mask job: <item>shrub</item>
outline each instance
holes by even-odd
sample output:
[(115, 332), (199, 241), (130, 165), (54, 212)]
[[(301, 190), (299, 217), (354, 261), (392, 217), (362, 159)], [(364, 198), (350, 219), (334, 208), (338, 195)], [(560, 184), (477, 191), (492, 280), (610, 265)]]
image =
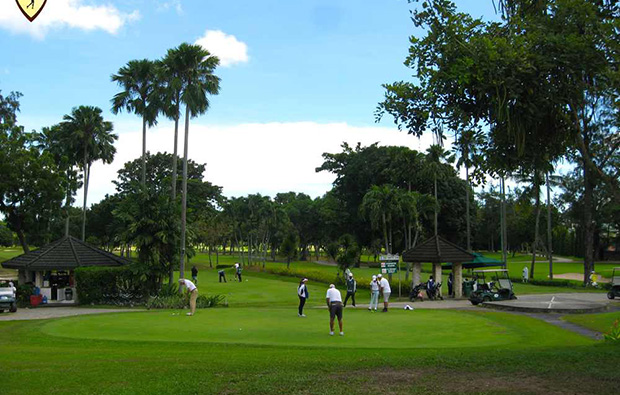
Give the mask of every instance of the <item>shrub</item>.
[(620, 332), (619, 321), (615, 320), (609, 333), (604, 334), (604, 338), (606, 342), (612, 342), (610, 343), (620, 344)]
[(17, 286), (16, 297), (17, 303), (20, 308), (25, 307), (30, 305), (30, 297), (33, 293), (34, 285), (29, 283)]
[(144, 282), (140, 280), (133, 272), (130, 267), (125, 266), (121, 267), (86, 267), (76, 269), (75, 273), (77, 297), (80, 304), (132, 305), (142, 303), (148, 295), (148, 291)]
[[(182, 293), (184, 294), (179, 294), (163, 296), (150, 297), (144, 306), (148, 309), (183, 309), (189, 306), (189, 293)], [(209, 296), (203, 295), (199, 295), (196, 301), (196, 307), (201, 309), (204, 308), (210, 308), (218, 306), (227, 306), (224, 295), (213, 295)]]

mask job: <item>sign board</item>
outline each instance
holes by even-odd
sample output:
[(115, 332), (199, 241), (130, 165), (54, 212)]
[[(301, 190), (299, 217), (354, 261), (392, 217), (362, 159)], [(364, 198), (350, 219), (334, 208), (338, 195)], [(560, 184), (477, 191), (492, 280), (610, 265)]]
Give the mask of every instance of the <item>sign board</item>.
[(397, 273), (398, 271), (399, 255), (381, 255), (380, 258), (381, 263), (380, 266), (382, 274), (390, 274)]

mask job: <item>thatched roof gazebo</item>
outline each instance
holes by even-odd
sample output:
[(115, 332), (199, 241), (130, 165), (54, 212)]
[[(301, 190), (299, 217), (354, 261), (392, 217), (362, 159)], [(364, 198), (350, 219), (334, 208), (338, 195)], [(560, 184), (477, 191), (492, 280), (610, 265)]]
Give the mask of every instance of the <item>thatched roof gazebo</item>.
[[(414, 263), (413, 272), (413, 283), (416, 284), (420, 282), (421, 268), (421, 263), (428, 262), (433, 264), (433, 273), (436, 281), (440, 283), (442, 275), (442, 263), (451, 262), (454, 275), (454, 284), (462, 284), (462, 263), (474, 261), (475, 255), (469, 252), (455, 244), (448, 241), (439, 236), (433, 236), (415, 247), (405, 251), (402, 255), (403, 262)], [(459, 286), (454, 286), (455, 297), (458, 298), (462, 296), (462, 288)]]
[(41, 289), (41, 294), (47, 296), (48, 300), (61, 301), (66, 290), (70, 288), (73, 295), (75, 284), (72, 272), (79, 267), (106, 266), (122, 266), (130, 263), (128, 260), (88, 244), (71, 236), (67, 236), (31, 252), (20, 255), (2, 263), (2, 267), (9, 269), (17, 269), (19, 274), (19, 283), (32, 282)]

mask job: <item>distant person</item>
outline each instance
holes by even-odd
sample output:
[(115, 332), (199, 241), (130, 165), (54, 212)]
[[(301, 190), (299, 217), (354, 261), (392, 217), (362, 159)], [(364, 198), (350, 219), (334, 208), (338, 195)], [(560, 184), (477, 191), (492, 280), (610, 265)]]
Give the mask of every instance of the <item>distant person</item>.
[(526, 265), (523, 269), (522, 274), (522, 281), (523, 283), (527, 283), (529, 278), (529, 270), (527, 266)]
[(240, 263), (236, 263), (235, 266), (235, 274), (238, 279), (239, 282), (242, 282), (242, 267)]
[(197, 280), (198, 270), (195, 265), (194, 265), (191, 270), (192, 277), (192, 281), (196, 284), (197, 284)]
[(349, 275), (346, 281), (347, 289), (347, 293), (344, 302), (344, 307), (346, 307), (347, 302), (350, 297), (351, 297), (352, 301), (352, 307), (356, 307), (355, 299), (356, 287), (356, 281), (354, 278), (352, 273), (349, 273)]
[[(379, 290), (380, 288), (379, 283), (377, 280), (377, 276), (373, 274), (372, 279), (372, 280), (370, 284), (371, 294), (370, 304), (368, 310), (376, 312), (377, 308), (379, 296)], [(373, 311), (373, 307), (374, 305), (374, 309)]]
[(344, 336), (342, 319), (343, 313), (343, 308), (341, 294), (339, 290), (335, 288), (335, 284), (330, 284), (329, 288), (326, 295), (326, 301), (330, 314), (330, 336), (334, 336), (334, 320), (337, 316), (339, 325), (340, 332), (340, 336)]
[(309, 279), (305, 278), (301, 280), (297, 291), (299, 299), (298, 316), (301, 317), (307, 317), (305, 316), (307, 315), (303, 314), (303, 309), (307, 299), (309, 298), (309, 294), (308, 289), (306, 284), (308, 280)]
[(196, 308), (196, 300), (198, 295), (198, 291), (197, 288), (194, 283), (186, 279), (179, 279), (179, 281), (180, 285), (185, 286), (187, 290), (187, 291), (190, 295), (190, 312), (187, 313), (188, 316), (193, 316), (195, 312)]
[(220, 283), (222, 282), (226, 283), (225, 271), (223, 270), (219, 270), (218, 273), (219, 277), (219, 281)]
[(591, 271), (591, 273), (589, 277), (590, 285), (594, 287), (598, 287), (598, 282), (597, 284), (598, 278), (598, 277), (595, 271)]
[(382, 274), (379, 274), (377, 277), (379, 281), (380, 293), (383, 297), (384, 304), (384, 308), (381, 312), (388, 312), (388, 310), (389, 298), (391, 293), (391, 289), (389, 283), (387, 279), (383, 278)]
[(448, 282), (448, 288), (449, 296), (453, 296), (453, 273), (451, 272), (449, 273)]

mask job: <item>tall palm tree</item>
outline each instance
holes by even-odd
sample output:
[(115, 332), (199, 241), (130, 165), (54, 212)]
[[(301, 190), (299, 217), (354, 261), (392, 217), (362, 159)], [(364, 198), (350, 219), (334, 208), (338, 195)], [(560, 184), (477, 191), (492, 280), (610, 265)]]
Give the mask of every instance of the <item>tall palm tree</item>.
[(445, 161), (451, 164), (454, 160), (454, 156), (449, 155), (449, 153), (443, 149), (442, 145), (436, 144), (432, 144), (427, 150), (426, 162), (424, 172), (427, 177), (432, 174), (434, 183), (434, 196), (436, 202), (434, 220), (434, 235), (438, 236), (438, 216), (439, 202), (437, 194), (437, 179), (445, 177), (447, 173), (446, 168), (442, 162)]
[(112, 133), (113, 129), (112, 123), (103, 119), (101, 108), (90, 106), (80, 106), (76, 108), (73, 108), (71, 114), (65, 115), (61, 124), (64, 135), (63, 140), (79, 155), (83, 176), (84, 187), (83, 206), (82, 241), (85, 241), (86, 206), (87, 202), (88, 189), (90, 178), (90, 169), (93, 162), (101, 160), (105, 163), (112, 163), (116, 150), (113, 143), (119, 137)]
[(174, 134), (172, 164), (171, 197), (173, 201), (176, 200), (177, 179), (178, 147), (178, 134), (181, 105), (182, 82), (181, 77), (181, 65), (178, 57), (171, 49), (164, 58), (156, 63), (157, 82), (156, 89), (156, 95), (159, 101), (158, 108), (160, 112), (170, 119), (174, 120)]
[(180, 277), (184, 279), (184, 267), (186, 244), (187, 184), (187, 165), (190, 117), (195, 117), (204, 113), (208, 110), (210, 103), (207, 95), (218, 95), (220, 78), (213, 74), (219, 63), (219, 59), (200, 46), (183, 43), (179, 47), (169, 50), (166, 57), (172, 59), (178, 73), (179, 94), (181, 103), (185, 104), (185, 126), (183, 172), (182, 191), (181, 238), (180, 267)]
[(124, 66), (119, 69), (118, 73), (111, 76), (112, 81), (117, 82), (124, 90), (115, 95), (112, 100), (112, 111), (115, 115), (124, 109), (129, 112), (142, 116), (142, 171), (141, 182), (144, 187), (146, 180), (146, 134), (147, 126), (151, 127), (156, 124), (157, 110), (156, 96), (154, 95), (156, 78), (155, 63), (147, 59), (141, 60), (131, 60)]
[(360, 209), (362, 215), (369, 218), (373, 227), (378, 228), (380, 222), (382, 227), (386, 253), (391, 253), (391, 233), (388, 239), (388, 226), (391, 231), (392, 214), (398, 209), (397, 192), (395, 187), (386, 184), (381, 186), (373, 185), (369, 191), (364, 195)]

